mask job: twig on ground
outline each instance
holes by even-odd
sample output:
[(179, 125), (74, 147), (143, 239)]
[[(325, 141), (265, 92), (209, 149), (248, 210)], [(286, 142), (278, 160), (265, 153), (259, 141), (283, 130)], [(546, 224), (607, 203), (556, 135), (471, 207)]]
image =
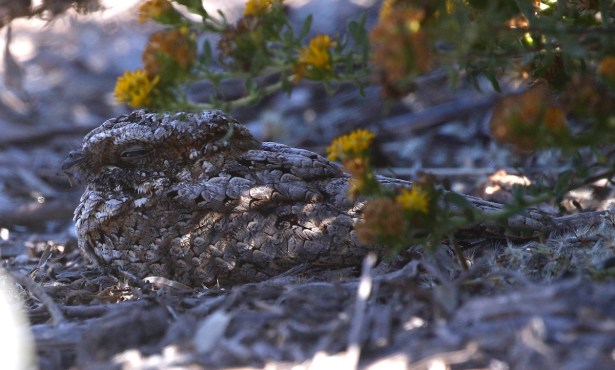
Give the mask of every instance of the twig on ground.
[(431, 107), (422, 111), (399, 115), (395, 117), (380, 121), (377, 125), (385, 131), (391, 133), (397, 136), (402, 135), (402, 136), (414, 134), (419, 131), (433, 128), (471, 115), (478, 112), (485, 112), (496, 102), (498, 95), (493, 94), (484, 96), (479, 98), (464, 99)]
[(68, 126), (45, 128), (40, 127), (35, 131), (31, 130), (25, 131), (18, 131), (5, 133), (0, 139), (0, 147), (11, 145), (19, 145), (30, 144), (41, 145), (57, 136), (82, 136), (99, 126), (98, 124), (94, 126), (73, 126), (75, 125)]
[(479, 347), (478, 343), (474, 342), (469, 342), (465, 348), (457, 351), (438, 353), (420, 360), (408, 367), (409, 370), (418, 370), (440, 368), (450, 368), (449, 365), (465, 363), (469, 361), (478, 353)]
[(59, 194), (57, 191), (43, 181), (29, 169), (16, 167), (14, 170), (19, 177), (25, 185), (25, 186), (29, 188), (37, 191), (45, 196), (51, 196)]
[(367, 303), (369, 297), (372, 289), (372, 282), (371, 271), (376, 262), (376, 254), (370, 253), (364, 258), (361, 276), (358, 288), (353, 317), (350, 328), (348, 338), (349, 343), (346, 355), (348, 369), (356, 369), (358, 365), (361, 350), (360, 341), (361, 332), (364, 326)]
[(143, 306), (148, 306), (149, 302), (142, 300), (135, 300), (131, 301), (126, 301), (113, 304), (98, 304), (74, 306), (59, 306), (66, 318), (87, 319), (99, 317), (118, 309), (122, 309), (126, 306), (136, 307)]
[(5, 226), (19, 225), (30, 226), (39, 226), (47, 221), (61, 219), (69, 219), (74, 212), (75, 204), (65, 199), (47, 200), (40, 204), (38, 201), (16, 206), (5, 206), (0, 208), (0, 225)]
[(43, 303), (51, 316), (53, 325), (57, 325), (66, 321), (63, 313), (50, 296), (46, 293), (41, 285), (35, 282), (28, 276), (15, 270), (6, 270), (9, 275), (19, 284), (21, 285)]

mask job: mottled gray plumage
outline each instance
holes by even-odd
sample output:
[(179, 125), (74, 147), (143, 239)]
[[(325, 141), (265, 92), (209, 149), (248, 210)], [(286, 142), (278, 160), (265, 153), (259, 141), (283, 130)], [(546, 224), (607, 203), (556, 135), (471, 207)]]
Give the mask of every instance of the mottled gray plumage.
[(115, 266), (141, 277), (162, 276), (193, 286), (258, 281), (281, 273), (298, 264), (307, 263), (336, 267), (358, 265), (368, 249), (356, 240), (353, 226), (360, 216), (361, 204), (347, 199), (348, 177), (339, 166), (312, 152), (274, 143), (260, 143), (244, 127), (222, 112), (159, 114), (137, 111), (108, 121), (85, 136), (81, 150), (71, 152), (62, 169), (86, 183), (86, 189), (75, 212), (80, 248), (98, 264)]

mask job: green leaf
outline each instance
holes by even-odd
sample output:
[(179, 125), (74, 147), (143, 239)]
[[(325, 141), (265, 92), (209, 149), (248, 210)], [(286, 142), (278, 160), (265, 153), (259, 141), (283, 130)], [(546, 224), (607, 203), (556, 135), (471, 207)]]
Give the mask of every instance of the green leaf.
[(304, 38), (306, 37), (309, 32), (311, 28), (313, 18), (314, 17), (310, 14), (304, 21), (298, 36), (298, 40), (299, 42)]
[(209, 40), (205, 39), (203, 42), (202, 52), (200, 58), (201, 63), (204, 64), (209, 64), (213, 58), (213, 54), (211, 46)]
[(295, 41), (294, 36), (294, 34), (291, 28), (289, 28), (282, 34), (282, 38), (281, 39), (284, 45), (294, 45)]
[(492, 68), (490, 68), (486, 71), (485, 75), (492, 85), (492, 86), (496, 92), (502, 92), (498, 79), (495, 72)]
[(553, 192), (556, 198), (561, 199), (569, 190), (573, 184), (574, 171), (569, 170), (561, 173), (553, 190)]
[(443, 195), (444, 202), (452, 204), (459, 207), (463, 213), (467, 221), (473, 222), (475, 218), (475, 208), (473, 204), (460, 194), (452, 192), (448, 192)]
[(224, 24), (228, 24), (228, 22), (225, 14), (219, 9), (218, 8), (217, 12), (220, 17), (222, 20)]
[(602, 20), (605, 27), (610, 25), (611, 20), (612, 22), (613, 10), (614, 12), (612, 1), (610, 0), (599, 0), (599, 7), (601, 15)]
[(358, 21), (350, 21), (348, 25), (348, 29), (349, 33), (354, 40), (357, 44), (362, 46), (366, 44), (368, 39), (366, 30), (365, 29), (366, 14), (364, 13)]
[(515, 0), (516, 3), (519, 9), (526, 17), (530, 22), (531, 23), (536, 20), (536, 18), (534, 12), (534, 1), (532, 0)]
[(202, 16), (205, 18), (209, 17), (202, 5), (202, 1), (200, 0), (174, 0), (179, 4), (184, 5), (191, 12)]
[(568, 1), (569, 0), (557, 0), (556, 16), (557, 18), (561, 18), (564, 14), (567, 9)]
[(479, 92), (482, 92), (482, 90), (480, 86), (479, 79), (478, 81), (479, 74), (475, 72), (473, 72), (469, 74), (470, 82), (475, 89)]
[(252, 78), (248, 78), (245, 82), (245, 87), (248, 92), (251, 93), (257, 90), (258, 88), (257, 82), (253, 79)]
[(294, 86), (294, 84), (289, 80), (288, 76), (284, 75), (282, 78), (281, 83), (282, 81), (282, 90), (290, 95)]

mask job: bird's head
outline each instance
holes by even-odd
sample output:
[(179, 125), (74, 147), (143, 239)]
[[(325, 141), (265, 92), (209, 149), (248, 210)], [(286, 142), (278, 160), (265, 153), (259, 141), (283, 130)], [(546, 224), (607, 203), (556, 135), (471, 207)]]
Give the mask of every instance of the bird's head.
[(141, 179), (150, 181), (157, 178), (170, 178), (181, 168), (191, 168), (199, 161), (215, 162), (217, 157), (256, 148), (261, 145), (244, 126), (239, 124), (231, 117), (219, 111), (207, 111), (200, 113), (150, 113), (140, 109), (132, 113), (108, 120), (85, 136), (81, 149), (71, 151), (62, 165), (62, 170), (72, 178), (96, 187), (105, 187), (110, 190)]

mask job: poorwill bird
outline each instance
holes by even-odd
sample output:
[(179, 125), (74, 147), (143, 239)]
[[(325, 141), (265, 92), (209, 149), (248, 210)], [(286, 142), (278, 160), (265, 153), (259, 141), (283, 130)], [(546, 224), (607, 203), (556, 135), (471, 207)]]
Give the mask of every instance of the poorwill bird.
[(191, 286), (238, 283), (264, 280), (303, 263), (336, 267), (358, 265), (369, 249), (357, 240), (353, 226), (360, 217), (362, 203), (349, 200), (347, 196), (348, 176), (337, 165), (312, 152), (277, 144), (257, 141), (243, 125), (219, 111), (196, 113), (159, 114), (136, 111), (131, 114), (108, 120), (85, 136), (81, 150), (71, 152), (62, 167), (69, 174), (85, 183), (86, 187), (75, 213), (79, 247), (97, 264), (114, 266), (142, 278), (146, 276), (162, 276)]

